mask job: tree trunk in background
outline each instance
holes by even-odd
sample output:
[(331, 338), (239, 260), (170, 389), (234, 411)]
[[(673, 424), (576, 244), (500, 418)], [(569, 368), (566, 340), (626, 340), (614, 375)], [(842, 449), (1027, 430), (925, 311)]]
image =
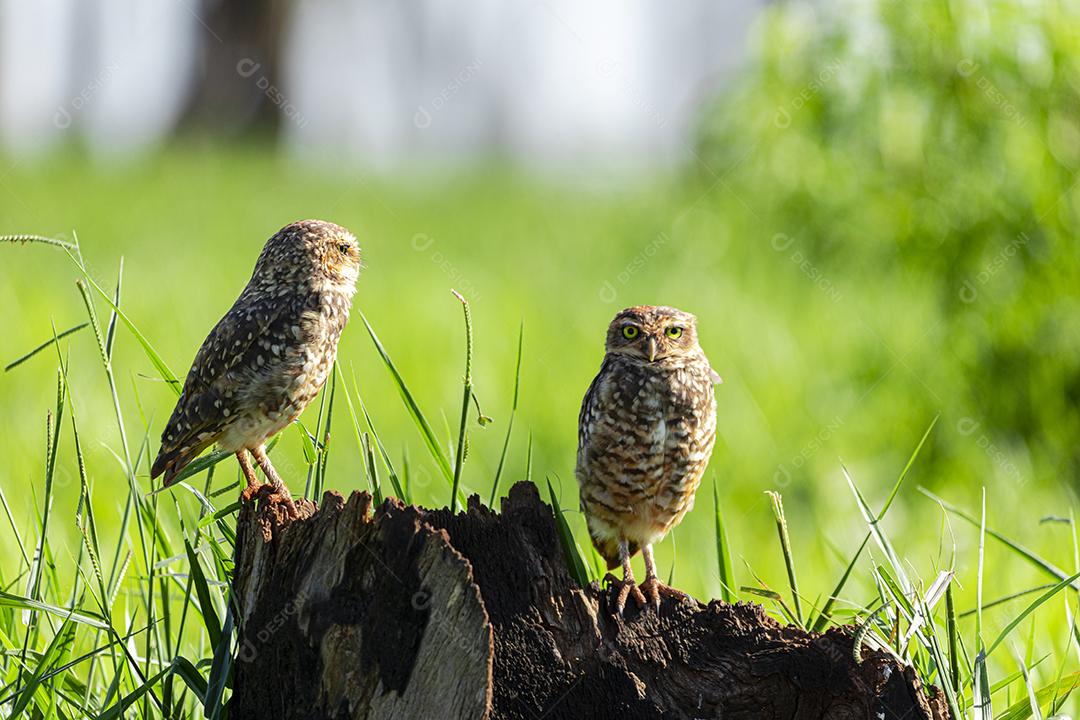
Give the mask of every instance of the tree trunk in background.
[(208, 0), (202, 3), (192, 0), (189, 4), (199, 20), (201, 45), (194, 88), (181, 120), (181, 128), (209, 131), (233, 136), (256, 127), (275, 132), (279, 122), (279, 105), (285, 103), (280, 91), (281, 47), (284, 29), (289, 13), (289, 3), (285, 0)]
[(240, 615), (240, 641), (230, 713), (233, 718), (620, 718), (905, 718), (911, 720), (943, 720), (949, 716), (940, 692), (924, 693), (913, 671), (885, 653), (863, 650), (861, 664), (853, 661), (851, 631), (837, 628), (821, 635), (778, 624), (757, 605), (665, 601), (660, 615), (630, 607), (624, 620), (608, 612), (608, 596), (597, 587), (579, 588), (567, 573), (552, 514), (530, 482), (512, 487), (498, 514), (471, 498), (467, 512), (429, 511), (388, 500), (373, 511), (370, 494), (354, 493), (347, 502), (338, 494), (326, 493), (320, 510), (302, 500), (300, 521), (289, 521), (275, 507), (245, 505), (238, 521), (234, 595)]

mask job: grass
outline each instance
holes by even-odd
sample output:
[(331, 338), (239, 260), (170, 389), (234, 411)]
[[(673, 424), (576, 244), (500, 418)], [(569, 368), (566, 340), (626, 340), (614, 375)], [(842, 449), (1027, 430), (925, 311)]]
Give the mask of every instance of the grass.
[[(657, 549), (661, 567), (674, 566), (679, 586), (697, 596), (760, 601), (779, 617), (820, 631), (838, 623), (857, 623), (865, 645), (897, 653), (942, 690), (957, 713), (1009, 719), (1076, 711), (1070, 692), (1078, 681), (1077, 568), (1070, 495), (1043, 477), (1021, 484), (1001, 480), (994, 457), (954, 428), (969, 409), (946, 397), (941, 423), (911, 405), (933, 359), (925, 340), (926, 309), (913, 302), (910, 317), (894, 318), (882, 309), (911, 291), (895, 278), (851, 278), (844, 291), (851, 301), (837, 307), (766, 248), (713, 242), (732, 228), (696, 200), (701, 190), (672, 183), (610, 195), (562, 191), (513, 177), (420, 189), (312, 176), (236, 151), (230, 164), (176, 153), (99, 178), (75, 159), (16, 178), (23, 209), (5, 212), (5, 227), (49, 233), (76, 226), (80, 233), (46, 245), (26, 236), (0, 244), (0, 298), (19, 318), (9, 328), (0, 386), (2, 531), (7, 554), (0, 561), (0, 714), (36, 717), (220, 717), (228, 697), (236, 622), (229, 593), (236, 500), (243, 479), (228, 457), (208, 453), (170, 491), (154, 493), (147, 475), (159, 432), (177, 394), (176, 374), (244, 281), (261, 237), (295, 216), (324, 215), (365, 231), (369, 267), (333, 379), (296, 431), (285, 432), (273, 449), (275, 463), (297, 491), (366, 489), (431, 506), (461, 505), (471, 493), (495, 499), (517, 480), (538, 478), (557, 511), (563, 547), (575, 576), (590, 581), (603, 573), (587, 540), (572, 478), (577, 405), (599, 363), (601, 331), (616, 308), (598, 297), (603, 277), (617, 289), (617, 305), (660, 299), (698, 312), (705, 348), (722, 375), (718, 448), (696, 508), (678, 530), (680, 554), (667, 542)], [(867, 368), (842, 361), (843, 351), (880, 334), (903, 361)], [(629, 272), (646, 239), (661, 231), (679, 245)], [(270, 214), (268, 202), (243, 192), (269, 177), (285, 201)], [(190, 211), (214, 196), (233, 198), (228, 209), (195, 216)], [(123, 217), (111, 199), (139, 195), (145, 203)], [(832, 319), (828, 334), (812, 318), (823, 313)], [(70, 197), (62, 211), (51, 200)]]

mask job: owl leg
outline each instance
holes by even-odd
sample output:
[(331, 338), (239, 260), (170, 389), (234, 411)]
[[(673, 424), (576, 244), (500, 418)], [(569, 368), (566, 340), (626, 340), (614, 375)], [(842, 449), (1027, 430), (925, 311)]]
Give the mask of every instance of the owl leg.
[(243, 502), (249, 502), (255, 497), (261, 484), (257, 477), (249, 455), (247, 449), (242, 449), (236, 453), (242, 472), (246, 479), (247, 484), (245, 489), (241, 492), (241, 498)]
[(284, 504), (289, 515), (293, 519), (299, 518), (299, 513), (288, 489), (284, 482), (273, 466), (266, 452), (265, 445), (260, 445), (251, 451), (256, 460), (271, 483), (274, 493), (274, 498)]
[(660, 582), (657, 576), (653, 549), (651, 543), (643, 546), (642, 553), (646, 568), (646, 580), (641, 584), (641, 589), (658, 613), (661, 605), (661, 595), (665, 595), (679, 599), (690, 598), (687, 594)]
[(638, 607), (641, 608), (645, 606), (646, 599), (642, 592), (637, 585), (633, 575), (628, 544), (626, 540), (620, 540), (618, 547), (620, 560), (623, 571), (623, 581), (614, 581), (613, 585), (618, 588), (615, 600), (617, 614), (622, 615), (628, 597), (632, 595)]

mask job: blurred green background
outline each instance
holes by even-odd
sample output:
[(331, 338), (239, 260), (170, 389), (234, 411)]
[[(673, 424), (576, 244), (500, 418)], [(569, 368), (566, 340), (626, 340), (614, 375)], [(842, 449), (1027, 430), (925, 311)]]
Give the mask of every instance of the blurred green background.
[[(1074, 3), (882, 2), (843, 12), (789, 3), (768, 8), (755, 30), (753, 60), (729, 90), (702, 109), (686, 168), (629, 178), (615, 189), (532, 175), (496, 162), (467, 170), (367, 174), (302, 166), (260, 141), (226, 145), (194, 134), (122, 166), (103, 167), (74, 146), (39, 164), (15, 164), (2, 175), (0, 223), (4, 231), (77, 236), (98, 283), (111, 288), (124, 258), (123, 306), (177, 375), (185, 372), (202, 339), (243, 287), (264, 240), (288, 221), (315, 216), (351, 227), (362, 243), (366, 265), (354, 307), (368, 317), (447, 446), (459, 411), (465, 344), (455, 288), (471, 299), (476, 332), (475, 389), (492, 426), (472, 429), (463, 485), (486, 498), (495, 472), (512, 395), (518, 326), (525, 324), (521, 400), (502, 488), (524, 476), (526, 447), (532, 437), (534, 480), (550, 475), (566, 508), (577, 509), (573, 469), (579, 401), (600, 364), (605, 326), (619, 308), (636, 304), (670, 304), (698, 314), (702, 345), (718, 372), (719, 438), (706, 483), (717, 482), (741, 584), (756, 584), (747, 565), (775, 590), (786, 584), (766, 490), (782, 492), (807, 601), (828, 594), (866, 529), (840, 471), (843, 462), (874, 507), (879, 507), (927, 426), (941, 416), (886, 522), (897, 548), (924, 579), (956, 560), (966, 610), (973, 600), (976, 533), (915, 490), (918, 484), (976, 513), (985, 487), (989, 525), (1071, 569), (1074, 545), (1068, 524), (1043, 519), (1072, 517), (1080, 458), (1080, 244), (1075, 240), (1080, 209), (1080, 12)], [(62, 251), (38, 246), (0, 247), (1, 362), (9, 361), (84, 318), (74, 267)], [(50, 351), (0, 377), (0, 484), (16, 511), (30, 517), (42, 478), (45, 412), (54, 403), (56, 358)], [(355, 317), (341, 342), (341, 370), (355, 378), (382, 437), (396, 458), (410, 455), (417, 501), (443, 506), (450, 498), (361, 323)], [(98, 508), (99, 528), (118, 516), (124, 482), (110, 400), (91, 335), (83, 332), (63, 342), (92, 478), (100, 498), (115, 483), (117, 501)], [(711, 493), (704, 485), (696, 508), (657, 553), (664, 572), (675, 562), (675, 584), (700, 597), (718, 596)], [(149, 427), (152, 451), (174, 401), (128, 333), (121, 331), (115, 363), (131, 428)], [(367, 487), (345, 404), (338, 399), (328, 478), (343, 493)], [(993, 598), (1047, 581), (1029, 566), (991, 543), (985, 594)], [(294, 492), (303, 489), (305, 470), (299, 432), (289, 429), (275, 456)], [(70, 452), (61, 455), (57, 513), (70, 518), (77, 496), (77, 470)], [(1064, 615), (1057, 604), (1047, 612), (1047, 652), (1068, 644)], [(858, 603), (874, 595), (865, 571), (846, 591)], [(55, 533), (77, 547), (75, 528), (58, 522)], [(197, 511), (192, 497), (176, 495), (185, 512)], [(576, 511), (571, 519), (582, 543), (588, 540)]]

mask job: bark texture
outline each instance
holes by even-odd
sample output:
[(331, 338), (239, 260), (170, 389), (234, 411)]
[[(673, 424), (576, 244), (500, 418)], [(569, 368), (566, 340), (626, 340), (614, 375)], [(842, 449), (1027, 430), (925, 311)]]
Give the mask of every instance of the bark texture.
[(388, 500), (375, 509), (368, 493), (355, 493), (347, 500), (327, 492), (319, 509), (303, 500), (300, 519), (292, 522), (273, 506), (244, 507), (238, 524), (235, 593), (240, 615), (240, 641), (230, 713), (233, 718), (491, 718), (729, 718), (904, 718), (908, 720), (944, 720), (949, 717), (941, 693), (924, 691), (913, 671), (886, 654), (864, 650), (859, 665), (852, 660), (852, 631), (838, 628), (819, 635), (777, 623), (756, 604), (665, 600), (660, 614), (628, 607), (625, 619), (610, 614), (607, 594), (595, 585), (581, 589), (570, 577), (559, 546), (552, 512), (529, 482), (514, 485), (498, 514), (471, 498), (467, 512), (429, 511)]

